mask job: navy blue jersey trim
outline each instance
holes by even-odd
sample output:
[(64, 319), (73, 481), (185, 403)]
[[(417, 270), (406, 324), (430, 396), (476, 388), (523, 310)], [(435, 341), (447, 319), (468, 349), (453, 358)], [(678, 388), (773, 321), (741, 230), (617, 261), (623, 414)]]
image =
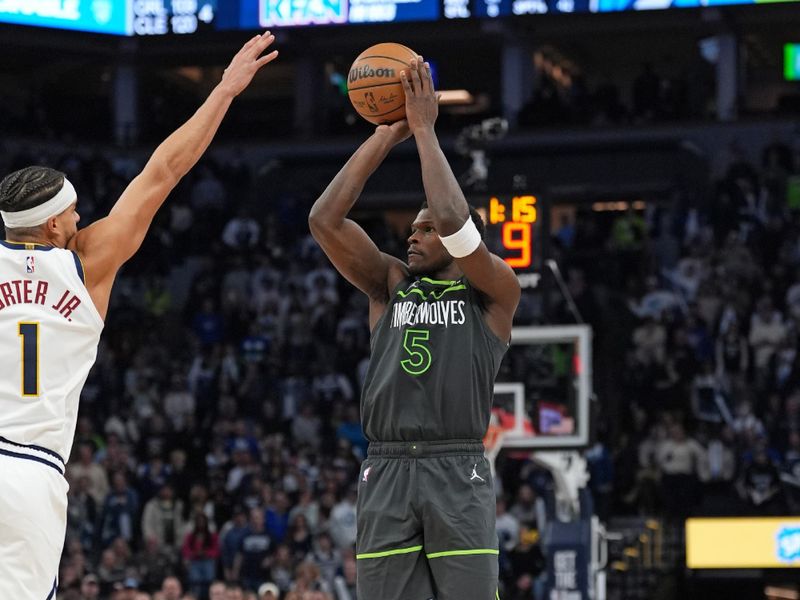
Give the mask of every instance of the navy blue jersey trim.
[(55, 578), (53, 583), (53, 587), (52, 587), (50, 592), (45, 600), (50, 600), (54, 597), (57, 587), (57, 578)]
[(56, 470), (59, 474), (64, 475), (64, 472), (54, 463), (44, 459), (28, 454), (12, 452), (4, 449), (0, 448), (0, 455), (4, 455), (16, 458), (24, 459), (34, 461), (48, 466)]
[(50, 251), (55, 247), (38, 243), (30, 242), (20, 242), (4, 240), (0, 240), (0, 245), (12, 250), (23, 250)]
[(43, 447), (35, 445), (26, 445), (14, 442), (4, 437), (0, 436), (0, 442), (6, 443), (10, 445), (22, 448), (26, 448), (34, 450), (45, 453), (55, 458), (59, 461), (65, 466), (65, 462), (61, 456), (57, 453), (53, 451)]
[(78, 274), (82, 282), (85, 284), (85, 275), (83, 265), (81, 260), (79, 256), (76, 251), (72, 250), (72, 252)]

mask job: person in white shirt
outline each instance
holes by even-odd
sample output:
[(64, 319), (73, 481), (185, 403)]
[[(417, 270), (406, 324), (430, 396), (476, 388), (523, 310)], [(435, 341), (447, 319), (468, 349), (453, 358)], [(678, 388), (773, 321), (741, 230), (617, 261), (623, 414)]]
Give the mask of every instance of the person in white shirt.
[(277, 50), (261, 56), (275, 40), (268, 31), (249, 40), (230, 62), (220, 81), (194, 115), (159, 146), (145, 166), (121, 195), (107, 216), (79, 230), (78, 193), (63, 173), (43, 166), (32, 166), (11, 173), (0, 182), (0, 209), (7, 240), (0, 242), (0, 356), (9, 357), (0, 376), (0, 579), (0, 599), (39, 600), (55, 596), (58, 568), (66, 529), (68, 485), (63, 473), (75, 432), (80, 393), (95, 359), (114, 281), (119, 268), (138, 251), (157, 212), (175, 186), (203, 155), (235, 97), (246, 89), (259, 69), (276, 58)]

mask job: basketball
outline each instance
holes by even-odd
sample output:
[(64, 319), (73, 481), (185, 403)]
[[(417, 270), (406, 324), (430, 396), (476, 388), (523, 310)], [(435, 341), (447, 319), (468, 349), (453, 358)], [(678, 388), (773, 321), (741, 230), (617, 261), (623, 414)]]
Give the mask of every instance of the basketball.
[(400, 77), (401, 71), (409, 67), (411, 59), (418, 55), (406, 46), (396, 43), (381, 43), (372, 46), (360, 54), (353, 63), (348, 73), (348, 96), (357, 113), (373, 124), (390, 124), (405, 117), (405, 96)]

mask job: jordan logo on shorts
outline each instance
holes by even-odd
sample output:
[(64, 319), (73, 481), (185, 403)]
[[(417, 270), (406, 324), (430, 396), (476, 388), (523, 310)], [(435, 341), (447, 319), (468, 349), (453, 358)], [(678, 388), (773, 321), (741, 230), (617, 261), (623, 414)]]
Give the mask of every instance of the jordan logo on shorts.
[(470, 481), (477, 479), (482, 482), (485, 482), (484, 478), (483, 478), (479, 475), (478, 475), (476, 470), (477, 464), (474, 464), (473, 467), (472, 473), (470, 479)]

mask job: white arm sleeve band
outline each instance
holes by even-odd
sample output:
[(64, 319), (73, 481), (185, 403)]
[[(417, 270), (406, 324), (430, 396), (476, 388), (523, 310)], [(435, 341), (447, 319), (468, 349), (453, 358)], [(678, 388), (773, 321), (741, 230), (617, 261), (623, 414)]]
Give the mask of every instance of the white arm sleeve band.
[(482, 240), (480, 234), (471, 217), (472, 216), (468, 216), (467, 220), (459, 231), (447, 236), (440, 236), (441, 241), (448, 252), (453, 258), (461, 258), (472, 254), (480, 245)]

